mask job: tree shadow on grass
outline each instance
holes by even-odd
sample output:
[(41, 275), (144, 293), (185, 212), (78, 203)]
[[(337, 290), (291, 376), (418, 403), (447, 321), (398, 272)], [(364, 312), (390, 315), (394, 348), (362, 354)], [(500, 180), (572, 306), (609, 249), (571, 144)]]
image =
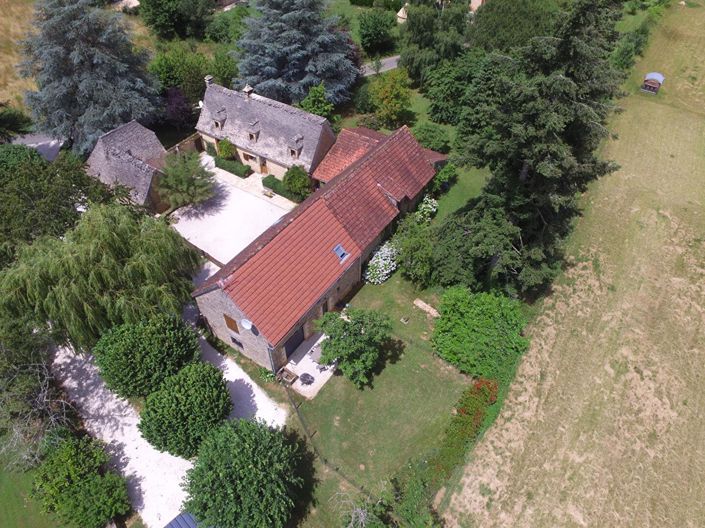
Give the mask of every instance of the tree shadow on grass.
[(405, 343), (399, 339), (392, 338), (383, 345), (381, 354), (379, 360), (372, 371), (372, 376), (369, 383), (364, 388), (374, 389), (374, 379), (381, 374), (388, 364), (396, 364), (401, 358), (405, 349)]
[(300, 456), (297, 464), (295, 470), (296, 475), (302, 479), (302, 485), (292, 498), (294, 501), (294, 507), (289, 520), (286, 525), (287, 528), (294, 528), (301, 525), (302, 521), (307, 517), (311, 508), (316, 506), (316, 502), (314, 496), (314, 491), (319, 481), (316, 477), (314, 468), (315, 454), (306, 441), (297, 431), (286, 428), (283, 431), (286, 441), (291, 445), (296, 446)]

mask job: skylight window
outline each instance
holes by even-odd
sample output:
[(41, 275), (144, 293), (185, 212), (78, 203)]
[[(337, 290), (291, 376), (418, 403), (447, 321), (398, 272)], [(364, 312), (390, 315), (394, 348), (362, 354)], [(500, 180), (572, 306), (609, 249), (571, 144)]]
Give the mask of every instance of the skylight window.
[(341, 263), (342, 262), (348, 258), (349, 254), (349, 253), (345, 251), (345, 250), (342, 245), (338, 244), (333, 249), (334, 252), (338, 257)]

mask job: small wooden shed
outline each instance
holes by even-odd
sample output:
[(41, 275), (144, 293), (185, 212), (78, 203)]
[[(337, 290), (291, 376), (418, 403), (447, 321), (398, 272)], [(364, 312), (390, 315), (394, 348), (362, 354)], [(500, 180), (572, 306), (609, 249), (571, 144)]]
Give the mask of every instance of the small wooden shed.
[(655, 72), (651, 72), (646, 75), (643, 82), (641, 89), (642, 91), (653, 94), (657, 94), (659, 90), (665, 79), (665, 78), (661, 73)]

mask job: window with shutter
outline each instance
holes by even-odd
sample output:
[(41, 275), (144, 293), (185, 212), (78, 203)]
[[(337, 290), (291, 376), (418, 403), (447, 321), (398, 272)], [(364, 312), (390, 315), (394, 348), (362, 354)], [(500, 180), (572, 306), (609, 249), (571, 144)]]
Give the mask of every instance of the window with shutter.
[(239, 329), (236, 321), (232, 318), (227, 315), (224, 315), (224, 320), (227, 327), (232, 331), (236, 333), (239, 333)]

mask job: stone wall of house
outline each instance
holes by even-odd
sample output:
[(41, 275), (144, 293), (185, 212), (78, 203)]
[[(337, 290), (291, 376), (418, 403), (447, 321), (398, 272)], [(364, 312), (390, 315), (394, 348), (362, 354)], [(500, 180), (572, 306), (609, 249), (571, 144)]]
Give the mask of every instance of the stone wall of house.
[[(245, 330), (240, 322), (246, 317), (227, 295), (224, 291), (219, 288), (197, 297), (196, 301), (201, 313), (206, 319), (212, 331), (217, 337), (237, 351), (243, 354), (265, 368), (272, 369), (268, 351), (269, 343), (253, 326), (252, 330)], [(235, 332), (226, 326), (224, 314), (235, 320), (239, 328), (239, 332)], [(280, 358), (274, 358), (277, 370), (283, 363)], [(241, 348), (234, 342), (233, 338), (242, 344)]]
[(285, 357), (284, 343), (303, 326), (304, 330), (304, 339), (306, 339), (316, 332), (315, 321), (323, 315), (324, 311), (323, 307), (327, 304), (326, 311), (332, 311), (338, 303), (346, 297), (354, 287), (358, 285), (361, 280), (361, 261), (358, 259), (342, 276), (300, 320), (285, 337), (276, 351), (279, 357)]
[[(253, 171), (262, 174), (261, 157), (253, 152), (241, 148), (236, 145), (236, 151), (241, 162), (251, 167)], [(289, 167), (280, 164), (266, 158), (266, 174), (271, 174), (281, 180)], [(210, 144), (217, 152), (217, 144), (218, 140), (206, 134), (200, 133), (205, 145), (206, 144)]]

